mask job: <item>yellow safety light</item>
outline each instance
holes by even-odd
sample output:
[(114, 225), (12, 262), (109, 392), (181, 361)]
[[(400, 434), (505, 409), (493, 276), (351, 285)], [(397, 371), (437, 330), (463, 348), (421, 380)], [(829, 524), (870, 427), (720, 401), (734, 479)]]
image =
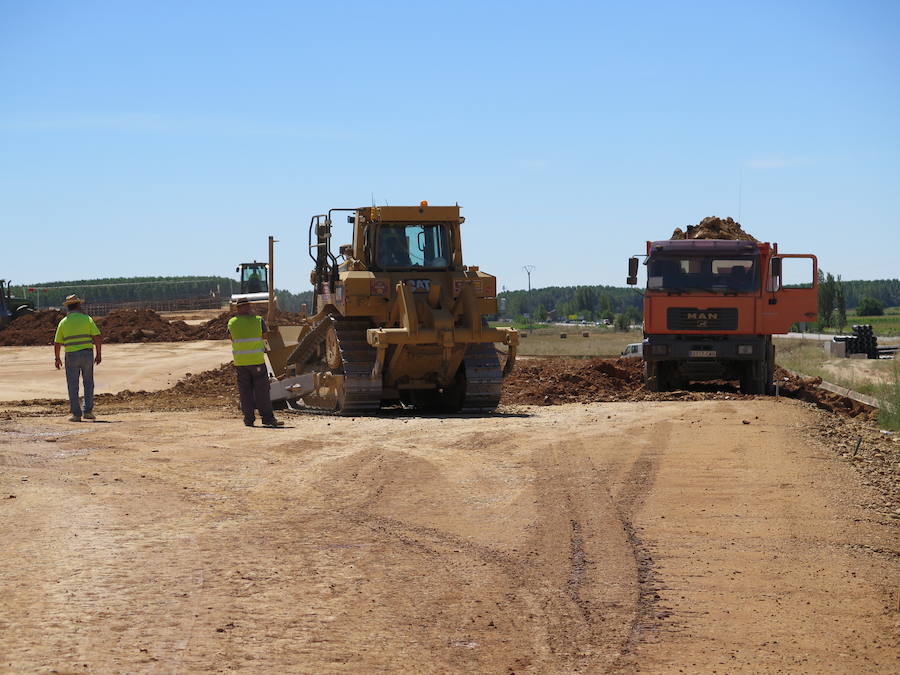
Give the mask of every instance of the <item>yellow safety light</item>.
[(421, 208), (422, 207), (424, 207), (428, 206), (428, 202), (426, 200), (422, 200), (420, 203)]

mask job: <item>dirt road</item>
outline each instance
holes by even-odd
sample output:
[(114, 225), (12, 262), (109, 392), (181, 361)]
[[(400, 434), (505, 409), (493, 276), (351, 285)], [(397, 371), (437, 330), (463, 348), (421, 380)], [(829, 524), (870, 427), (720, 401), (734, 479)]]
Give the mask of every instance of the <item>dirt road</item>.
[(871, 496), (854, 469), (805, 433), (818, 413), (797, 402), (766, 400), (623, 403), (514, 408), (490, 417), (427, 418), (398, 415), (361, 419), (293, 415), (284, 430), (247, 429), (221, 411), (165, 414), (124, 413), (95, 424), (70, 424), (59, 418), (26, 417), (0, 422), (0, 587), (0, 670), (71, 672), (491, 672), (897, 672), (898, 521), (859, 507)]
[[(171, 386), (189, 372), (198, 372), (215, 367), (231, 360), (230, 344), (224, 341), (205, 340), (180, 343), (107, 344), (103, 346), (103, 361), (94, 371), (96, 393), (116, 393), (125, 389), (152, 391)], [(53, 350), (51, 346), (32, 346), (22, 347), (0, 346), (0, 401), (42, 398), (66, 398), (66, 383), (64, 370), (55, 370), (53, 364)]]

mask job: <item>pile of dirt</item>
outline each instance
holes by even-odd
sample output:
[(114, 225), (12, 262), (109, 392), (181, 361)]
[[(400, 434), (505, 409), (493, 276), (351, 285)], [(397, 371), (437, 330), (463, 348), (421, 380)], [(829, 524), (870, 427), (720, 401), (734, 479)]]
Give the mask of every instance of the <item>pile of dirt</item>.
[[(227, 323), (236, 314), (227, 311), (201, 325), (192, 326), (180, 320), (168, 321), (153, 310), (120, 309), (95, 319), (105, 343), (175, 342), (195, 340), (220, 340), (228, 338)], [(16, 320), (0, 333), (0, 346), (52, 345), (57, 324), (66, 315), (56, 310), (38, 312)], [(297, 324), (303, 319), (299, 313), (275, 311), (271, 327)]]
[(817, 387), (823, 380), (817, 377), (801, 377), (791, 374), (780, 367), (776, 367), (775, 380), (778, 384), (781, 395), (812, 403), (821, 408), (845, 417), (872, 420), (876, 420), (878, 416), (877, 409), (849, 398)]
[(153, 392), (125, 390), (116, 394), (104, 394), (97, 397), (98, 403), (108, 410), (126, 410), (138, 408), (149, 411), (192, 410), (202, 408), (234, 408), (239, 400), (234, 370), (231, 364), (225, 364), (217, 368), (195, 374), (189, 373), (170, 388)]
[(108, 316), (96, 318), (96, 322), (103, 336), (104, 342), (113, 343), (157, 342), (175, 342), (200, 339), (201, 327), (197, 326), (190, 326), (183, 321), (169, 322), (153, 311), (148, 309), (137, 310), (133, 309), (121, 309), (112, 311)]
[[(504, 382), (502, 403), (509, 405), (551, 405), (608, 401), (697, 400), (742, 397), (735, 383), (715, 382), (692, 384), (689, 389), (657, 393), (648, 391), (643, 384), (643, 362), (638, 359), (529, 359), (518, 362), (513, 372)], [(781, 395), (812, 403), (821, 408), (845, 417), (872, 420), (877, 418), (877, 409), (840, 395), (819, 388), (820, 378), (799, 378), (778, 367), (776, 377)]]
[[(228, 337), (227, 328), (228, 321), (237, 314), (227, 310), (217, 317), (208, 321), (198, 328), (202, 328), (201, 337), (195, 339), (224, 339)], [(303, 319), (302, 314), (276, 310), (274, 313), (270, 327), (290, 325), (298, 325)]]
[(55, 310), (44, 310), (16, 319), (8, 326), (0, 332), (0, 346), (23, 346), (52, 345), (57, 325), (64, 316), (62, 312)]
[(510, 376), (504, 381), (502, 403), (507, 404), (538, 405), (555, 405), (565, 403), (582, 403), (600, 401), (634, 400), (636, 392), (643, 389), (642, 380), (642, 361), (635, 359), (528, 359), (519, 361)]
[(688, 225), (685, 232), (680, 228), (676, 228), (671, 236), (672, 240), (695, 239), (715, 239), (726, 240), (759, 241), (743, 230), (740, 224), (730, 217), (722, 219), (712, 216), (702, 219), (698, 225)]

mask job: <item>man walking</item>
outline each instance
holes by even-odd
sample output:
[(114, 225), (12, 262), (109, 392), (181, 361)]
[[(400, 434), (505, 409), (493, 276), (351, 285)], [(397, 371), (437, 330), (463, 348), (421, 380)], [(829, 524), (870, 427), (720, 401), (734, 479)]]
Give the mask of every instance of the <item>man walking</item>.
[(240, 403), (245, 426), (253, 426), (255, 421), (255, 410), (259, 411), (263, 425), (269, 427), (282, 427), (284, 423), (275, 419), (270, 393), (269, 379), (264, 357), (265, 349), (265, 340), (268, 336), (268, 327), (261, 317), (251, 314), (251, 304), (245, 297), (236, 301), (237, 316), (231, 318), (228, 323), (228, 330), (231, 337), (235, 369), (240, 397)]
[[(101, 351), (102, 339), (100, 332), (92, 318), (82, 312), (82, 299), (75, 295), (70, 295), (63, 301), (68, 313), (59, 323), (54, 337), (55, 367), (60, 370), (62, 363), (60, 356), (61, 348), (65, 347), (65, 367), (71, 415), (69, 421), (80, 422), (82, 418), (94, 421), (93, 406), (94, 383), (93, 378), (93, 365), (101, 363)], [(83, 379), (84, 393), (84, 405), (83, 412), (79, 399), (79, 381)]]

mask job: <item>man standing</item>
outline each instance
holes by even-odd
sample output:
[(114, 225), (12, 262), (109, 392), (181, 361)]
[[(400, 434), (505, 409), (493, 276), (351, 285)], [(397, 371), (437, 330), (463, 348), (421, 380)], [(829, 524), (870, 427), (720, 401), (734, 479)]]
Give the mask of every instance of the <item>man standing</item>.
[[(101, 363), (101, 351), (102, 339), (100, 332), (92, 318), (81, 311), (82, 300), (76, 295), (70, 295), (63, 301), (68, 313), (59, 323), (54, 337), (55, 367), (60, 370), (62, 363), (60, 357), (61, 348), (65, 346), (65, 367), (71, 415), (69, 421), (80, 422), (82, 418), (94, 421), (93, 406), (94, 383), (93, 378), (93, 365)], [(84, 392), (84, 409), (82, 410), (79, 399), (79, 379), (83, 380)]]
[(259, 411), (264, 427), (282, 427), (284, 423), (275, 419), (270, 393), (269, 379), (264, 357), (265, 349), (265, 340), (268, 336), (268, 327), (261, 317), (251, 314), (251, 303), (245, 298), (240, 298), (236, 303), (237, 315), (229, 320), (228, 328), (231, 338), (241, 408), (246, 426), (253, 426), (255, 421), (255, 409)]

